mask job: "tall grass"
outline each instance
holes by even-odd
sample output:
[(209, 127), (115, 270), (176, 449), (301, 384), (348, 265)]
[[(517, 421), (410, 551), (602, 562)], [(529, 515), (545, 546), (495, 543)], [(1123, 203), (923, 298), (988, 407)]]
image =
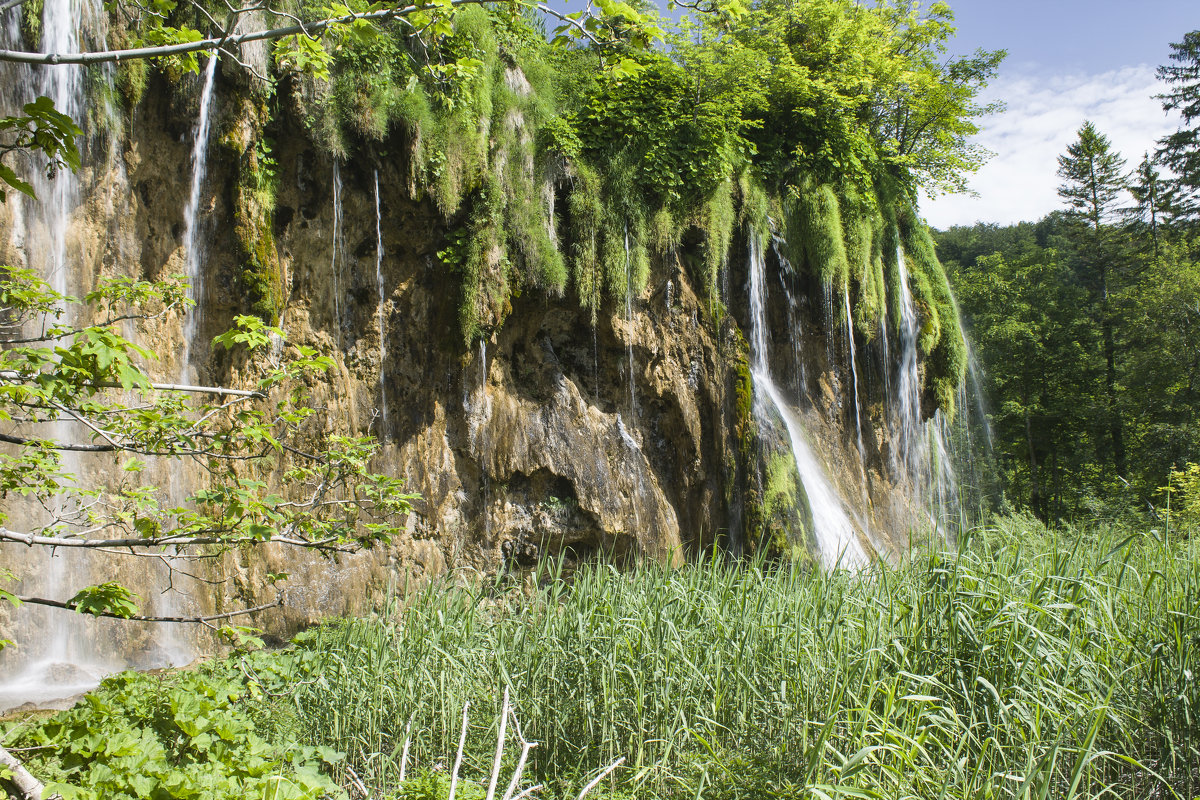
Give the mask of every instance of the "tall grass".
[(535, 591), (492, 583), (471, 588), (438, 583), (422, 592), (391, 622), (357, 621), (328, 625), (310, 634), (297, 656), (308, 676), (294, 698), (313, 738), (349, 751), (351, 765), (379, 788), (393, 783), (407, 723), (412, 720), (414, 758), (427, 767), (456, 753), (464, 701), (478, 713), (463, 771), (484, 776), (494, 753), (500, 690), (508, 685), (526, 738), (540, 741), (527, 772), (555, 797), (621, 755), (628, 765), (605, 785), (641, 797), (939, 797), (1191, 797), (1200, 792), (1200, 734), (1194, 714), (1200, 709), (1200, 582), (1195, 541), (1166, 546), (1149, 535), (1115, 531), (1052, 533), (1020, 518), (977, 533), (955, 549), (932, 546), (914, 552), (908, 563), (852, 575), (711, 560), (675, 570), (646, 565), (627, 573), (598, 563), (563, 577), (552, 564), (537, 572)]

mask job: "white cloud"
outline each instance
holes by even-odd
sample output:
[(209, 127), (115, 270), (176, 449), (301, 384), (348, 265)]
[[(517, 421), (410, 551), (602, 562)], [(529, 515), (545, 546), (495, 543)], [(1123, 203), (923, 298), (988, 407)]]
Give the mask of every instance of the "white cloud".
[(1058, 194), (1057, 157), (1064, 152), (1085, 120), (1090, 120), (1112, 141), (1113, 147), (1125, 157), (1130, 170), (1139, 163), (1145, 151), (1153, 149), (1155, 141), (1178, 126), (1178, 117), (1165, 115), (1155, 95), (1164, 89), (1154, 78), (1154, 67), (1142, 65), (1091, 75), (1036, 76), (1030, 73), (999, 79), (988, 88), (984, 101), (998, 99), (1007, 102), (1007, 111), (984, 119), (976, 141), (996, 154), (969, 182), (979, 197), (949, 196), (923, 200), (922, 211), (931, 226), (969, 225), (979, 221), (1003, 224), (1037, 219), (1062, 206)]

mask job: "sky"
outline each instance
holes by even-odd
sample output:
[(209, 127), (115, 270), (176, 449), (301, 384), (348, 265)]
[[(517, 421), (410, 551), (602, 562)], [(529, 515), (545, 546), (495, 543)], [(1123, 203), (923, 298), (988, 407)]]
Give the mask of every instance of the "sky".
[(1134, 168), (1158, 138), (1176, 129), (1179, 119), (1167, 116), (1153, 96), (1164, 89), (1155, 79), (1155, 67), (1167, 62), (1171, 43), (1181, 40), (1185, 32), (1200, 28), (1200, 0), (1040, 0), (949, 0), (959, 33), (950, 48), (951, 54), (969, 54), (977, 48), (1009, 50), (996, 78), (981, 97), (981, 101), (1003, 100), (1007, 110), (983, 119), (977, 142), (996, 154), (969, 182), (978, 198), (959, 195), (924, 199), (921, 209), (930, 225), (940, 228), (983, 221), (1003, 224), (1037, 219), (1062, 206), (1057, 194), (1057, 156), (1063, 153), (1084, 121), (1090, 119)]

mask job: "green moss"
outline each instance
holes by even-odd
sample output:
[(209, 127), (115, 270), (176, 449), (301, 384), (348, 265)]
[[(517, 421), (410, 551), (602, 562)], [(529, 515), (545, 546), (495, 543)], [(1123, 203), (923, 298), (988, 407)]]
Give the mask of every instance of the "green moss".
[(41, 49), (42, 27), (42, 19), (44, 7), (44, 0), (25, 0), (20, 10), (21, 16), (21, 31), (29, 47), (35, 51)]
[(787, 220), (787, 237), (794, 263), (804, 262), (825, 286), (845, 286), (850, 275), (839, 203), (833, 188), (826, 184), (818, 184), (810, 179), (805, 179), (788, 187)]
[(734, 181), (730, 178), (719, 184), (711, 195), (706, 199), (699, 212), (697, 226), (703, 234), (704, 255), (702, 284), (714, 307), (719, 298), (720, 274), (726, 267), (736, 219), (734, 203)]
[(790, 453), (776, 453), (767, 460), (764, 493), (764, 542), (769, 555), (797, 560), (807, 560), (811, 514), (806, 494), (793, 457)]
[(946, 273), (937, 259), (934, 243), (927, 227), (919, 220), (911, 207), (904, 207), (898, 212), (899, 232), (910, 274), (914, 302), (921, 318), (920, 349), (926, 360), (925, 375), (926, 389), (931, 391), (937, 405), (950, 416), (954, 415), (958, 388), (964, 379), (967, 365), (966, 346), (952, 293)]
[(760, 182), (744, 172), (738, 176), (737, 182), (739, 199), (739, 223), (756, 233), (766, 241), (771, 236), (770, 215), (772, 202), (770, 197)]
[(127, 109), (132, 109), (138, 105), (144, 96), (149, 78), (149, 64), (143, 59), (127, 59), (117, 65), (115, 75), (115, 85)]
[(226, 132), (219, 140), (220, 146), (237, 158), (238, 178), (233, 190), (234, 232), (238, 256), (241, 263), (240, 278), (250, 312), (271, 324), (277, 324), (287, 298), (281, 261), (274, 238), (274, 208), (278, 180), (277, 166), (271, 152), (271, 142), (262, 131), (270, 117), (266, 102), (240, 97), (242, 108), (238, 118), (251, 120), (250, 139), (245, 141), (235, 132)]
[(851, 281), (857, 284), (857, 299), (854, 303), (852, 313), (856, 330), (870, 342), (878, 335), (880, 319), (885, 312), (887, 300), (881, 237), (883, 222), (877, 204), (869, 201), (849, 190), (841, 199), (842, 217), (845, 234), (845, 248)]

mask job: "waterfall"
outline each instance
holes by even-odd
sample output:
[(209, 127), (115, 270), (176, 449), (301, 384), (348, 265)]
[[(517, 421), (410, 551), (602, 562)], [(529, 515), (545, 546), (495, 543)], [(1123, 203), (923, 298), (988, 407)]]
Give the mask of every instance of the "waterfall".
[(344, 257), (343, 224), (342, 183), (339, 162), (335, 159), (333, 163), (332, 178), (333, 211), (334, 223), (331, 264), (331, 271), (333, 278), (334, 290), (333, 294), (335, 335), (339, 350), (342, 349), (342, 327), (341, 294), (340, 282)]
[(378, 170), (374, 171), (374, 196), (377, 246), (375, 268), (378, 303), (377, 321), (379, 340), (379, 382), (382, 422), (381, 439), (387, 435), (388, 427), (388, 412), (386, 392), (386, 362), (385, 293), (382, 272), (383, 248), (379, 180)]
[[(94, 687), (103, 675), (120, 667), (100, 654), (107, 644), (95, 620), (55, 609), (24, 608), (20, 613), (21, 631), (14, 633), (20, 649), (3, 656), (0, 690), (0, 711), (25, 702), (37, 702), (67, 696)], [(79, 176), (67, 169), (50, 174), (35, 168), (29, 178), (38, 199), (30, 202), (11, 191), (8, 202), (13, 204), (13, 245), (22, 250), (28, 266), (42, 273), (54, 291), (67, 295), (82, 295), (87, 286), (80, 287), (68, 259), (68, 248), (73, 245), (72, 218), (82, 202)], [(84, 72), (79, 65), (47, 65), (32, 69), (12, 69), (11, 98), (17, 108), (42, 94), (53, 100), (56, 109), (85, 127)], [(69, 599), (76, 590), (93, 582), (94, 558), (68, 548), (64, 551), (32, 552), (23, 557), (27, 575), (22, 583), (21, 592), (62, 600)], [(71, 53), (81, 51), (79, 27), (84, 17), (94, 18), (101, 12), (79, 0), (44, 0), (42, 23), (42, 53)], [(65, 441), (85, 441), (89, 438), (74, 424), (61, 420), (50, 425), (49, 438)], [(77, 452), (59, 452), (61, 470), (69, 476), (80, 475), (84, 466)], [(69, 306), (58, 322), (68, 325), (79, 322)], [(69, 515), (76, 509), (59, 499), (56, 513)], [(10, 22), (6, 36), (19, 37), (17, 27)], [(9, 11), (10, 20), (18, 18), (20, 11)], [(36, 525), (49, 520), (29, 520)]]
[(632, 305), (633, 283), (628, 224), (626, 221), (624, 229), (624, 247), (626, 278), (625, 309), (627, 329), (626, 334), (626, 341), (628, 376), (630, 399), (630, 413), (631, 423), (636, 425), (637, 414), (635, 369), (633, 345), (633, 336), (634, 330)]
[(962, 408), (964, 414), (969, 408), (974, 411), (979, 424), (983, 430), (987, 452), (991, 454), (993, 447), (993, 433), (987, 414), (984, 394), (982, 388), (981, 369), (972, 348), (964, 335), (964, 343), (966, 347), (967, 357), (968, 375), (971, 387), (971, 403), (966, 403), (966, 384), (961, 388), (964, 394)]
[(184, 252), (187, 278), (190, 285), (190, 296), (196, 303), (187, 313), (185, 318), (183, 352), (181, 359), (181, 382), (188, 382), (190, 367), (191, 343), (197, 335), (202, 314), (203, 290), (203, 259), (198, 240), (200, 195), (206, 177), (208, 145), (211, 127), (211, 118), (216, 70), (219, 58), (214, 54), (209, 57), (204, 75), (200, 100), (200, 107), (191, 157), (192, 176), (189, 197), (185, 210)]
[(948, 427), (944, 414), (939, 410), (929, 423), (921, 421), (920, 377), (917, 362), (919, 327), (903, 250), (897, 249), (901, 302), (900, 339), (901, 353), (899, 379), (897, 383), (896, 447), (893, 451), (893, 466), (896, 472), (909, 480), (914, 501), (927, 506), (927, 512), (933, 524), (945, 533), (959, 511), (958, 483), (947, 443)]
[(863, 440), (861, 420), (861, 408), (859, 398), (859, 381), (856, 363), (857, 359), (849, 294), (849, 288), (847, 284), (844, 294), (844, 310), (851, 371), (854, 408), (858, 451), (860, 458), (860, 462), (865, 451)]
[(786, 403), (771, 376), (766, 337), (766, 315), (765, 264), (760, 237), (752, 233), (750, 238), (749, 279), (751, 372), (756, 393), (755, 414), (762, 414), (762, 394), (785, 424), (796, 465), (811, 508), (813, 525), (822, 560), (826, 567), (840, 566), (853, 569), (866, 566), (868, 559), (858, 539), (858, 533), (839, 495), (806, 438), (801, 421)]
[(479, 341), (478, 359), (479, 363), (478, 378), (473, 387), (464, 373), (464, 383), (463, 406), (466, 418), (468, 440), (472, 449), (477, 455), (480, 473), (480, 488), (484, 526), (485, 540), (490, 540), (491, 523), (490, 512), (490, 489), (488, 473), (489, 461), (489, 442), (487, 436), (487, 429), (490, 422), (491, 412), (490, 399), (487, 392), (488, 375), (487, 358), (487, 340), (481, 337)]
[[(201, 195), (207, 176), (207, 160), (211, 134), (215, 79), (219, 58), (214, 54), (209, 57), (202, 79), (199, 109), (191, 155), (191, 179), (188, 200), (184, 210), (184, 228), (183, 247), (189, 294), (195, 305), (186, 312), (183, 328), (183, 343), (177, 374), (177, 383), (184, 384), (196, 382), (196, 370), (191, 363), (193, 343), (201, 336), (200, 325), (203, 317), (205, 248), (201, 241)], [(175, 625), (165, 625), (155, 631), (157, 639), (171, 665), (186, 664), (194, 658), (194, 650), (179, 636)], [(169, 485), (167, 492), (176, 506), (185, 504), (195, 487), (188, 476), (183, 459), (172, 459), (167, 466)], [(179, 600), (183, 595), (174, 587), (175, 579), (171, 578), (171, 589), (161, 594), (161, 612), (169, 616), (186, 616)], [(170, 571), (178, 567), (175, 558), (166, 556), (165, 565)]]

